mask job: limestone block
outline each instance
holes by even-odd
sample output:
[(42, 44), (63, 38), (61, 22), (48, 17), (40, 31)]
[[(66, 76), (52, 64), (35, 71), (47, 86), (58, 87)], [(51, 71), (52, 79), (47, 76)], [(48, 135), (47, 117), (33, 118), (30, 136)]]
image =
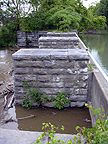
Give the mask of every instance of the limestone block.
[(76, 37), (76, 33), (75, 32), (63, 33), (59, 33), (55, 32), (57, 33), (49, 32), (47, 34), (48, 37), (52, 37), (50, 36), (55, 37), (68, 37), (66, 36), (71, 37)]
[(51, 76), (49, 75), (38, 75), (37, 78), (38, 76), (38, 81), (41, 82), (50, 82), (51, 78)]
[(27, 68), (15, 68), (14, 71), (15, 74), (29, 74), (29, 68), (25, 67)]
[(87, 95), (87, 89), (83, 89), (79, 88), (80, 89), (75, 89), (75, 94), (86, 95)]
[(59, 92), (65, 92), (65, 89), (63, 88), (40, 88), (40, 90), (42, 93), (46, 93), (46, 94), (54, 96), (52, 95), (55, 94), (55, 95)]
[(19, 75), (17, 74), (15, 74), (14, 78), (15, 82), (18, 81), (20, 82), (24, 80), (24, 77), (26, 81), (29, 82), (30, 82), (37, 79), (37, 76), (35, 75), (31, 75), (27, 74), (26, 76), (24, 73), (24, 75), (20, 73)]
[(55, 83), (60, 82), (60, 77), (56, 75), (51, 77), (51, 82), (57, 82)]
[(50, 102), (46, 102), (46, 104), (45, 102), (43, 106), (48, 107), (54, 107), (54, 104)]
[(68, 54), (69, 52), (69, 59), (75, 59), (80, 60), (78, 59), (85, 60), (83, 59), (88, 60), (89, 60), (89, 57), (87, 52), (85, 51), (87, 50), (82, 49), (76, 50), (78, 49), (69, 49)]
[(59, 59), (61, 60), (64, 59), (62, 60), (67, 59), (67, 54), (68, 54), (66, 49), (61, 49), (63, 50), (59, 49), (54, 49), (51, 54), (51, 59), (55, 59), (53, 60)]
[(33, 68), (33, 74), (46, 75), (47, 75), (47, 69), (39, 68)]
[(64, 83), (62, 82), (54, 83), (46, 82), (48, 83), (39, 82), (38, 85), (40, 88), (63, 88), (64, 87)]
[(81, 96), (83, 95), (72, 95), (74, 96), (70, 95), (69, 98), (70, 101), (77, 102), (77, 101), (82, 102), (87, 102), (87, 96), (85, 95)]
[(65, 69), (61, 68), (59, 69), (48, 69), (48, 74), (54, 75), (67, 74), (67, 71)]
[(73, 107), (83, 107), (85, 104), (85, 102), (70, 102), (70, 106)]

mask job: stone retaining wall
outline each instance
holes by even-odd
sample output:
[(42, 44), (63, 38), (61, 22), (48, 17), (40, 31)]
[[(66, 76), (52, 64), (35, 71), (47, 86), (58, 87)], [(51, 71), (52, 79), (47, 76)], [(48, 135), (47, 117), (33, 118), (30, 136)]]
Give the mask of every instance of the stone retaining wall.
[(17, 45), (20, 47), (38, 47), (38, 39), (42, 36), (46, 36), (47, 35), (47, 31), (37, 31), (39, 32), (36, 31), (32, 32), (18, 31), (17, 32)]
[(56, 35), (56, 33), (54, 37), (40, 37), (39, 40), (39, 49), (45, 49), (49, 48), (50, 50), (50, 48), (53, 49), (51, 48), (56, 49), (72, 49), (79, 48), (79, 41), (78, 37), (67, 37), (69, 36), (65, 37), (55, 37)]
[[(15, 73), (14, 79), (14, 83), (15, 89), (14, 87), (15, 94), (14, 92), (15, 99), (15, 103), (17, 104), (21, 104), (22, 99), (24, 98), (24, 94), (25, 92), (20, 79), (25, 78), (29, 82), (35, 79), (36, 79), (41, 92), (45, 93), (49, 95), (49, 97), (54, 96), (59, 92), (64, 92), (68, 94), (69, 96), (69, 100), (71, 101), (68, 106), (75, 107), (75, 106), (80, 107), (81, 107), (87, 102), (88, 84), (88, 67), (89, 57), (87, 52), (83, 49), (33, 49), (21, 49), (11, 56), (13, 57), (14, 62), (14, 75)], [(46, 103), (45, 106), (47, 106), (52, 107), (51, 103)]]
[(17, 45), (20, 47), (38, 47), (39, 45), (38, 41), (41, 36), (44, 37), (46, 36), (51, 37), (77, 37), (76, 33), (75, 32), (65, 33), (58, 33), (48, 32), (47, 34), (47, 31), (37, 31), (39, 32), (36, 31), (32, 32), (18, 31), (17, 32)]

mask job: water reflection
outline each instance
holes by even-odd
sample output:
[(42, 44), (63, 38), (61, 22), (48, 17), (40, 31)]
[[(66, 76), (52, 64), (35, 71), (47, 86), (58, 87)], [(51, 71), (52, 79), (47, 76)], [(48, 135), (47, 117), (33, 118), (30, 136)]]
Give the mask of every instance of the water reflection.
[(80, 35), (80, 37), (85, 44), (89, 49), (89, 50), (95, 59), (107, 75), (108, 77), (108, 31), (103, 31), (101, 35)]

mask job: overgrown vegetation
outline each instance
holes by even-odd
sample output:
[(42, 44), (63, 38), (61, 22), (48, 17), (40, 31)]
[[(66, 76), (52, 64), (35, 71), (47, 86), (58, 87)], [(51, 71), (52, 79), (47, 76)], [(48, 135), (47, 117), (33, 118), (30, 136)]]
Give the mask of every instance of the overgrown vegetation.
[(105, 28), (106, 26), (106, 20), (108, 15), (107, 6), (107, 1), (105, 0), (101, 0), (99, 4), (96, 4), (96, 6), (91, 6), (88, 10), (87, 8), (83, 6), (83, 4), (81, 0), (36, 0), (38, 1), (32, 0), (1, 0), (0, 3), (0, 24), (2, 24), (2, 26), (0, 26), (0, 39), (1, 39), (0, 43), (0, 47), (7, 46), (11, 46), (11, 45), (16, 43), (16, 34), (18, 30), (32, 31), (47, 30), (68, 31), (73, 30), (71, 29), (76, 29), (79, 31), (85, 31), (89, 29), (95, 29)]
[[(90, 108), (92, 112), (97, 118), (95, 126), (91, 127), (93, 128), (88, 128), (82, 127), (82, 128), (78, 126), (75, 128), (78, 133), (76, 134), (78, 135), (73, 138), (74, 139), (69, 139), (67, 142), (67, 144), (71, 144), (82, 143), (81, 138), (82, 136), (83, 138), (83, 142), (87, 144), (107, 144), (108, 142), (108, 119), (105, 120), (105, 114), (104, 110), (102, 106), (101, 107), (100, 109), (95, 109), (91, 106), (87, 105), (89, 104), (84, 104), (89, 108)], [(35, 144), (41, 144), (41, 141), (45, 139), (47, 137), (49, 137), (49, 142), (46, 144), (65, 144), (65, 142), (59, 139), (58, 138), (55, 134), (58, 130), (58, 127), (56, 127), (50, 123), (43, 123), (43, 125), (42, 129), (46, 130), (45, 131), (42, 135), (40, 135), (38, 139), (37, 139)], [(61, 129), (64, 130), (64, 129), (63, 125)]]
[(52, 96), (51, 100), (48, 95), (44, 93), (41, 93), (36, 83), (36, 80), (34, 80), (31, 82), (29, 84), (25, 78), (22, 78), (22, 81), (23, 87), (25, 90), (24, 98), (23, 98), (22, 102), (22, 106), (23, 106), (29, 109), (32, 107), (32, 103), (36, 102), (38, 107), (40, 106), (44, 106), (42, 105), (46, 102), (50, 102), (54, 104), (54, 108), (62, 109), (66, 104), (67, 106), (70, 101), (69, 99), (68, 101), (68, 95), (63, 92), (61, 92), (57, 93), (57, 96), (56, 97)]
[(68, 95), (63, 92), (59, 92), (59, 94), (58, 92), (56, 97), (53, 96), (51, 100), (51, 101), (54, 105), (54, 108), (57, 108), (62, 109), (64, 106), (69, 104), (70, 100), (68, 99)]
[(41, 135), (40, 135), (38, 139), (37, 139), (35, 144), (41, 144), (41, 140), (43, 139), (43, 140), (48, 136), (49, 137), (49, 141), (48, 144), (57, 144), (62, 143), (63, 144), (65, 143), (61, 140), (59, 139), (55, 139), (58, 137), (55, 135), (55, 131), (56, 133), (59, 129), (64, 130), (64, 129), (63, 125), (61, 128), (56, 127), (49, 122), (50, 123), (43, 123), (42, 130), (44, 130), (44, 133)]

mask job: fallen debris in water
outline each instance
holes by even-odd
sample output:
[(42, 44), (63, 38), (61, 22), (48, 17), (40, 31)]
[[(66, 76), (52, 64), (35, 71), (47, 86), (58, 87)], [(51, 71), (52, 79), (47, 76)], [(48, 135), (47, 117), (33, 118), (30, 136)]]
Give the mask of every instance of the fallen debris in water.
[(84, 120), (84, 121), (88, 123), (92, 121), (90, 120), (87, 119), (87, 118), (82, 120)]
[(4, 89), (1, 93), (0, 91), (0, 96), (4, 96), (8, 94), (13, 94), (14, 93), (13, 88), (14, 87), (13, 82), (12, 84), (8, 84), (8, 85), (5, 89), (5, 91)]
[(8, 118), (10, 119), (4, 120), (4, 123), (13, 122), (18, 122), (16, 121), (21, 120), (31, 118), (35, 117), (35, 115), (31, 115), (26, 117), (14, 119), (12, 117)]

